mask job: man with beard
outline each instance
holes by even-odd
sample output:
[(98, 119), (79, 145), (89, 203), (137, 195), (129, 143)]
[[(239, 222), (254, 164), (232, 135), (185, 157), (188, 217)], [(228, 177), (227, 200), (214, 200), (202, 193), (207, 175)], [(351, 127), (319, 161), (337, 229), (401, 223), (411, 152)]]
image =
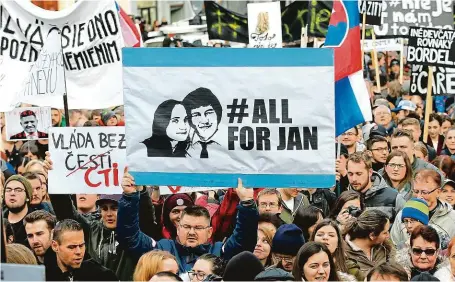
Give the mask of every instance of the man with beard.
[(14, 231), (15, 242), (26, 245), (26, 234), (24, 226), (22, 221), (27, 214), (32, 211), (29, 208), (29, 203), (32, 196), (32, 189), (31, 185), (27, 179), (22, 176), (18, 175), (13, 175), (6, 181), (5, 186), (3, 198), (4, 198), (4, 203), (7, 208), (3, 212), (3, 218), (6, 218), (11, 225)]
[(60, 110), (56, 109), (57, 108), (52, 108), (51, 110), (51, 114), (52, 126), (55, 127), (64, 127), (65, 125), (65, 121), (63, 116)]
[(23, 222), (27, 236), (28, 242), (33, 252), (37, 258), (38, 264), (43, 264), (45, 255), (48, 249), (51, 245), (52, 239), (52, 233), (57, 221), (55, 217), (48, 212), (42, 210), (38, 210), (33, 212), (29, 214), (24, 218)]
[(23, 174), (24, 178), (26, 178), (30, 184), (32, 188), (32, 198), (31, 198), (29, 207), (31, 211), (40, 210), (42, 209), (47, 211), (53, 214), (54, 212), (51, 206), (47, 202), (43, 202), (44, 197), (42, 181), (40, 177), (37, 173), (31, 172), (27, 172)]
[(83, 230), (81, 225), (75, 221), (70, 219), (65, 219), (57, 224), (53, 233), (53, 239), (51, 244), (52, 250), (46, 257), (45, 261), (46, 275), (46, 281), (117, 281), (119, 280), (113, 272), (97, 263), (93, 259), (83, 260), (86, 250)]
[(351, 189), (352, 189), (360, 193), (364, 196), (365, 206), (368, 208), (376, 208), (384, 212), (388, 215), (390, 222), (393, 222), (398, 212), (404, 207), (405, 201), (396, 189), (389, 187), (383, 178), (378, 173), (373, 171), (371, 157), (366, 153), (354, 153), (349, 158), (347, 164), (348, 177)]
[(34, 140), (42, 138), (48, 138), (48, 134), (43, 132), (38, 131), (37, 127), (38, 123), (35, 112), (34, 112), (30, 110), (27, 110), (20, 113), (20, 123), (24, 130), (22, 132), (15, 134), (10, 137), (10, 140), (28, 140), (26, 139)]

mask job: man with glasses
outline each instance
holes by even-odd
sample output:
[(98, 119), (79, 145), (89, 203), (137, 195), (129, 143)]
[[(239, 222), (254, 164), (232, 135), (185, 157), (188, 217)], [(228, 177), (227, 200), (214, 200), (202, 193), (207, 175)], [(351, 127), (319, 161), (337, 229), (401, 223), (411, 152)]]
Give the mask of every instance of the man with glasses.
[(378, 172), (379, 170), (384, 168), (384, 165), (389, 154), (389, 145), (386, 138), (385, 138), (381, 136), (376, 136), (369, 138), (366, 144), (367, 144), (367, 149), (372, 152), (373, 161), (372, 164), (373, 171), (374, 171)]
[(5, 184), (5, 188), (3, 192), (4, 203), (5, 203), (7, 209), (4, 209), (3, 214), (3, 218), (7, 219), (11, 225), (13, 229), (14, 233), (15, 242), (26, 245), (26, 241), (27, 237), (25, 229), (23, 223), (23, 219), (32, 211), (29, 207), (30, 202), (32, 197), (32, 187), (30, 183), (27, 179), (22, 176), (18, 175), (14, 175), (9, 177)]
[(354, 153), (358, 151), (362, 151), (366, 148), (362, 144), (358, 143), (359, 139), (359, 131), (357, 127), (354, 127), (341, 134), (339, 138), (340, 142), (344, 145), (345, 145), (347, 149), (349, 154), (350, 154)]
[(179, 266), (179, 273), (183, 274), (191, 270), (198, 258), (202, 255), (208, 253), (221, 257), (227, 260), (244, 251), (253, 252), (257, 241), (258, 215), (256, 204), (253, 199), (253, 190), (244, 188), (240, 179), (238, 181), (238, 186), (235, 190), (240, 200), (237, 210), (236, 226), (232, 234), (225, 243), (221, 242), (217, 242), (211, 243), (212, 228), (210, 225), (210, 214), (206, 208), (198, 206), (194, 206), (185, 208), (181, 215), (179, 224), (177, 226), (177, 238), (173, 240), (164, 239), (157, 241), (143, 233), (140, 229), (139, 224), (139, 209), (140, 193), (141, 187), (135, 185), (135, 181), (133, 177), (126, 172), (122, 182), (123, 194), (118, 203), (117, 232), (117, 238), (121, 247), (138, 257), (151, 250), (157, 249), (167, 251), (174, 255)]
[[(429, 225), (433, 226), (436, 230), (438, 232), (441, 243), (441, 249), (446, 249), (451, 238), (455, 236), (455, 212), (450, 205), (439, 200), (439, 196), (442, 183), (441, 175), (435, 171), (430, 169), (424, 169), (418, 171), (414, 176), (412, 193), (413, 191), (413, 197), (425, 200), (428, 205), (429, 213)], [(400, 211), (391, 230), (391, 236), (393, 240), (398, 240), (395, 238), (400, 238), (401, 230), (405, 227), (401, 220), (402, 215)]]
[(293, 267), (295, 258), (300, 248), (305, 244), (305, 240), (301, 229), (297, 225), (293, 224), (284, 224), (278, 228), (273, 238), (272, 245), (272, 250), (271, 248), (273, 262), (276, 266), (276, 267), (284, 270), (288, 272), (292, 272)]
[(277, 214), (281, 213), (282, 209), (281, 200), (281, 194), (275, 189), (263, 189), (258, 193), (257, 198), (257, 202), (259, 213), (260, 214), (269, 213), (273, 214)]
[(386, 128), (387, 132), (392, 132), (392, 131), (395, 126), (394, 122), (392, 120), (391, 110), (386, 106), (382, 105), (377, 106), (373, 111), (374, 121), (377, 125), (380, 125)]

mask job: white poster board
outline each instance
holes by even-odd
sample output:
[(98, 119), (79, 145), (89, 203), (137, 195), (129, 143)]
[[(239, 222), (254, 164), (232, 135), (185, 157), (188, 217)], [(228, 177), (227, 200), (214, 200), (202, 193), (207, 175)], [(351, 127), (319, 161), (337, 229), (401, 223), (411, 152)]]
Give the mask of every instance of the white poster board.
[[(18, 1), (0, 0), (0, 17), (3, 25), (0, 29), (0, 110), (5, 112), (11, 110), (19, 102), (29, 103), (40, 106), (49, 106), (57, 108), (63, 108), (62, 98), (58, 96), (38, 97), (20, 94), (24, 92), (33, 65), (39, 58), (43, 48), (47, 49), (56, 50), (63, 46), (62, 62), (66, 70), (66, 81), (68, 96), (68, 105), (70, 109), (86, 109), (105, 108), (123, 103), (122, 97), (121, 64), (121, 50), (123, 42), (118, 12), (114, 1), (96, 1), (82, 0), (61, 11), (47, 11), (35, 5), (30, 1)], [(39, 74), (40, 85), (44, 85), (43, 79), (48, 80), (53, 76), (47, 77), (43, 74)], [(61, 40), (55, 40), (56, 30), (61, 30)], [(44, 44), (54, 42), (57, 46), (46, 46)]]
[(281, 18), (280, 1), (275, 2), (261, 3), (251, 3), (247, 4), (248, 12), (249, 47), (254, 48), (282, 48), (282, 33)]
[(331, 187), (335, 182), (335, 155), (333, 151), (334, 133), (334, 85), (333, 50), (324, 48), (285, 48), (278, 50), (265, 49), (257, 50), (248, 48), (242, 49), (218, 48), (207, 49), (187, 48), (144, 48), (140, 50), (125, 47), (124, 54), (125, 119), (127, 138), (127, 158), (129, 170), (139, 185), (177, 185), (193, 187), (236, 187), (238, 178), (242, 179), (245, 187)]
[(50, 131), (49, 142), (49, 150), (54, 165), (53, 170), (49, 170), (49, 187), (48, 189), (50, 194), (75, 194), (79, 193), (94, 194), (122, 194), (121, 184), (126, 162), (126, 150), (125, 127), (52, 127)]
[(51, 108), (47, 107), (19, 107), (21, 108), (16, 108), (9, 112), (5, 113), (7, 141), (33, 140), (44, 139), (48, 139), (49, 128), (52, 126), (51, 117)]
[(17, 264), (1, 263), (1, 281), (46, 281), (45, 272), (45, 265), (35, 265)]
[(375, 46), (376, 47), (376, 51), (380, 52), (391, 51), (401, 51), (401, 39), (399, 38), (392, 38), (388, 39), (376, 39), (375, 41), (375, 45), (373, 45), (373, 40), (364, 40), (363, 49), (365, 52), (369, 52), (373, 51), (373, 47)]

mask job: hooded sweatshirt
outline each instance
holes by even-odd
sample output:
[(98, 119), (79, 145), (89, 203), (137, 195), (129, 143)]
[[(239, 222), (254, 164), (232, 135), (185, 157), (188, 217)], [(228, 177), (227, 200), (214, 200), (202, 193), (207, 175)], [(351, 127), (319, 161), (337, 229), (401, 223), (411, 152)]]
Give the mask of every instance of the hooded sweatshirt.
[[(447, 249), (449, 243), (451, 238), (455, 236), (455, 212), (452, 207), (448, 204), (444, 202), (438, 200), (438, 204), (434, 212), (433, 216), (431, 216), (428, 225), (432, 226), (437, 231), (441, 241), (441, 247), (443, 250)], [(391, 230), (390, 234), (392, 240), (398, 247), (404, 244), (407, 244), (409, 240), (409, 236), (405, 227), (401, 220), (401, 210), (396, 218)]]

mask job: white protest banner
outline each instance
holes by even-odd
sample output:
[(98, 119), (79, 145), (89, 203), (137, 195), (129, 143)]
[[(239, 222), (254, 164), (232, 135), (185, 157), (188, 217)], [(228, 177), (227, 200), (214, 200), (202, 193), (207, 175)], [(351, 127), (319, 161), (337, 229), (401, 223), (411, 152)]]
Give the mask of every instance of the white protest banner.
[(1, 281), (46, 281), (45, 272), (45, 265), (33, 265), (21, 264), (5, 263), (1, 263)]
[(409, 27), (430, 27), (444, 29), (453, 29), (453, 0), (387, 0), (383, 2), (382, 17), (383, 21), (381, 26), (374, 26), (374, 32), (378, 38), (385, 37), (406, 37), (409, 33)]
[(48, 139), (49, 128), (52, 126), (51, 117), (51, 108), (47, 107), (19, 107), (21, 108), (16, 108), (9, 112), (5, 113), (7, 141), (35, 140), (42, 139)]
[(280, 2), (256, 3), (250, 3), (247, 5), (248, 9), (248, 20), (249, 42), (249, 47), (258, 48), (282, 48), (282, 34), (281, 17)]
[(429, 28), (425, 28), (411, 27), (410, 29), (407, 52), (407, 62), (409, 63), (423, 65), (445, 67), (453, 67), (455, 64), (455, 48), (453, 48), (453, 42), (455, 35), (455, 31)]
[(242, 179), (245, 187), (331, 187), (335, 182), (335, 156), (333, 150), (334, 130), (334, 87), (333, 50), (328, 48), (284, 48), (279, 50), (246, 48), (242, 49), (216, 48), (205, 49), (189, 48), (123, 48), (123, 53), (127, 147), (127, 159), (129, 170), (138, 185), (176, 185), (194, 187), (236, 187), (238, 178)]
[(359, 11), (361, 15), (360, 17), (361, 19), (363, 18), (363, 14), (366, 14), (366, 19), (365, 23), (368, 25), (372, 25), (381, 26), (382, 22), (382, 13), (383, 5), (382, 0), (359, 0)]
[(49, 142), (49, 150), (54, 165), (53, 170), (49, 170), (49, 193), (54, 194), (73, 194), (77, 193), (96, 194), (122, 194), (121, 184), (126, 162), (126, 152), (125, 127), (52, 127), (50, 131)]
[[(392, 38), (390, 39), (377, 39), (374, 41), (375, 43), (376, 51), (380, 52), (391, 51), (400, 51), (401, 49), (401, 39), (397, 38)], [(362, 49), (366, 52), (370, 52), (373, 51), (373, 44), (373, 40), (364, 40), (364, 49)]]
[[(58, 96), (50, 96), (34, 98), (24, 91), (24, 86), (34, 88), (53, 87), (54, 71), (53, 67), (63, 63), (66, 70), (66, 80), (69, 109), (84, 109), (105, 108), (123, 103), (122, 95), (121, 68), (121, 50), (123, 43), (117, 8), (114, 1), (94, 1), (82, 0), (61, 11), (48, 11), (36, 6), (30, 1), (16, 1), (0, 0), (0, 111), (9, 111), (19, 102), (30, 103), (42, 106), (49, 106), (59, 108), (64, 108), (62, 98)], [(62, 58), (47, 57), (41, 53), (43, 49), (59, 50), (63, 46)], [(30, 77), (30, 70), (39, 57), (43, 57), (51, 62), (38, 62), (37, 75)], [(62, 33), (58, 40), (54, 39), (56, 29)], [(45, 43), (54, 42), (57, 46), (44, 47)], [(63, 77), (58, 75), (56, 83), (61, 85)], [(48, 63), (53, 72), (44, 68)], [(40, 73), (39, 67), (42, 67), (44, 72)]]
[[(433, 69), (433, 80), (432, 95), (455, 95), (455, 69), (453, 68), (432, 67)], [(411, 95), (427, 95), (428, 75), (428, 67), (420, 65), (413, 65), (411, 73), (411, 80), (410, 91)]]
[(186, 193), (199, 192), (213, 190), (223, 189), (226, 187), (196, 187), (176, 186), (159, 186), (160, 194), (161, 195), (165, 195), (182, 193)]

